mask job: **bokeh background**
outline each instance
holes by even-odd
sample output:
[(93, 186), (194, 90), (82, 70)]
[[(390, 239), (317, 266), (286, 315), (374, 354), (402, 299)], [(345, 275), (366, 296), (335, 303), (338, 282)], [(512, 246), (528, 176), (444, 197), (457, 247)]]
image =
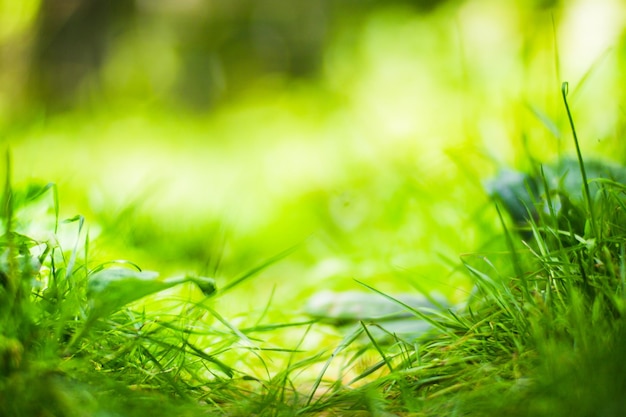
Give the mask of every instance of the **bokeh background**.
[[(561, 82), (569, 81), (569, 98), (584, 153), (624, 162), (624, 75), (626, 6), (619, 0), (361, 0), (230, 0), (54, 0), (0, 0), (0, 130), (3, 144), (12, 154), (14, 183), (57, 183), (62, 216), (84, 215), (88, 225), (92, 263), (124, 258), (165, 274), (186, 272), (215, 276), (221, 285), (294, 244), (296, 251), (235, 291), (220, 308), (231, 317), (241, 314), (241, 321), (265, 314), (268, 303), (275, 318), (298, 311), (308, 296), (319, 289), (360, 289), (356, 278), (384, 291), (437, 290), (457, 302), (466, 297), (470, 284), (459, 266), (459, 257), (490, 250), (502, 227), (481, 183), (504, 166), (527, 169), (532, 160), (550, 162), (574, 149), (561, 95)], [(28, 226), (45, 236), (42, 212)]]

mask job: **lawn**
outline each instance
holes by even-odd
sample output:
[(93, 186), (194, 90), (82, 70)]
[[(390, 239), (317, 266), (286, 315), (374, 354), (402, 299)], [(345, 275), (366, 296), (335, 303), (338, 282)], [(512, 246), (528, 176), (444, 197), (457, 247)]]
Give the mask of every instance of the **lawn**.
[[(318, 71), (301, 78), (271, 72), (254, 78), (209, 108), (191, 110), (166, 96), (183, 64), (169, 16), (141, 12), (152, 23), (116, 43), (93, 78), (83, 80), (72, 108), (50, 109), (23, 93), (5, 93), (0, 99), (5, 147), (0, 268), (0, 415), (12, 416), (258, 415), (439, 416), (562, 416), (618, 415), (624, 407), (621, 352), (626, 345), (624, 322), (626, 173), (623, 165), (623, 7), (608, 1), (542, 5), (520, 0), (506, 4), (494, 1), (445, 2), (431, 10), (417, 10), (401, 2), (336, 22), (324, 45)], [(28, 28), (26, 7), (3, 42)], [(177, 19), (192, 19), (180, 9), (170, 9)], [(19, 79), (7, 68), (2, 83)]]

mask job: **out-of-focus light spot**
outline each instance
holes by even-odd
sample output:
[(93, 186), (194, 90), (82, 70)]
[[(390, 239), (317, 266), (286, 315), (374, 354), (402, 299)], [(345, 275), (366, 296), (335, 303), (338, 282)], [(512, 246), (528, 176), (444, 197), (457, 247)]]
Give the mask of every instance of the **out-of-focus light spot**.
[(560, 50), (562, 63), (566, 78), (574, 80), (583, 76), (601, 57), (607, 51), (614, 46), (619, 36), (623, 34), (626, 21), (626, 11), (623, 7), (623, 3), (617, 0), (579, 0), (566, 9), (566, 14), (559, 35)]
[(0, 0), (0, 42), (4, 41), (8, 38), (16, 35), (31, 25), (34, 21), (38, 11), (40, 2), (39, 0)]

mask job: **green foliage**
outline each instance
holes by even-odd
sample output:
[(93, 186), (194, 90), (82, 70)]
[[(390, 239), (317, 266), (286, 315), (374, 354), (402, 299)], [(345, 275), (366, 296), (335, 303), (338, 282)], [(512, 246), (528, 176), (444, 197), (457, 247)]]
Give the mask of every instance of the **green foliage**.
[[(234, 344), (243, 343), (252, 347), (252, 341), (211, 307), (211, 300), (218, 292), (215, 279), (191, 275), (160, 279), (158, 273), (139, 270), (136, 265), (120, 261), (90, 265), (88, 249), (89, 238), (82, 215), (60, 222), (56, 186), (27, 186), (23, 191), (12, 187), (8, 165), (3, 201), (0, 276), (0, 414), (10, 416), (48, 415), (53, 416), (98, 415), (105, 414), (142, 415), (148, 407), (168, 401), (154, 410), (155, 415), (186, 415), (198, 407), (189, 401), (193, 398), (212, 402), (212, 386), (234, 378), (237, 372), (218, 357), (231, 350)], [(29, 237), (25, 233), (38, 221), (45, 223), (44, 219), (26, 218), (35, 207), (44, 207), (34, 212), (51, 212), (53, 221), (44, 241)], [(64, 251), (61, 242), (65, 227), (77, 223), (73, 249)], [(172, 293), (164, 298), (164, 293), (184, 286), (196, 296), (184, 300)], [(271, 264), (272, 259), (250, 270), (228, 287), (252, 276)], [(159, 305), (157, 311), (149, 311), (150, 298)], [(217, 398), (227, 395), (226, 390), (220, 389)], [(257, 327), (245, 332), (264, 331)]]
[[(475, 293), (466, 305), (438, 322), (444, 330), (436, 337), (422, 340), (419, 350), (407, 343), (403, 360), (388, 377), (381, 378), (399, 409), (432, 415), (451, 414), (486, 416), (503, 415), (564, 416), (613, 415), (625, 407), (621, 390), (625, 381), (619, 351), (624, 347), (624, 270), (625, 237), (624, 222), (624, 169), (596, 161), (587, 164), (579, 151), (577, 163), (562, 161), (557, 165), (568, 169), (553, 172), (550, 167), (536, 167), (541, 176), (519, 175), (499, 179), (492, 189), (521, 229), (517, 231), (508, 230), (502, 217), (509, 250), (503, 255), (493, 254), (465, 260), (465, 267), (475, 282)], [(494, 263), (500, 255), (506, 257), (509, 263)], [(575, 144), (578, 149), (575, 129), (572, 121)], [(383, 357), (379, 364), (388, 363), (388, 357)], [(368, 385), (381, 384), (381, 379)]]
[[(582, 416), (597, 413), (609, 415), (622, 408), (623, 371), (618, 354), (625, 346), (624, 318), (626, 278), (624, 213), (626, 209), (624, 168), (598, 160), (585, 160), (580, 152), (577, 159), (562, 158), (553, 165), (533, 162), (528, 174), (508, 172), (492, 181), (486, 189), (496, 201), (494, 216), (501, 222), (503, 234), (490, 251), (462, 256), (461, 266), (474, 284), (472, 294), (461, 305), (449, 306), (430, 297), (400, 297), (359, 281), (366, 294), (348, 293), (353, 301), (340, 305), (340, 323), (327, 311), (315, 310), (313, 320), (294, 321), (297, 312), (285, 312), (280, 323), (271, 298), (260, 312), (252, 311), (233, 320), (218, 307), (218, 298), (235, 293), (270, 266), (287, 264), (303, 243), (239, 272), (221, 286), (218, 279), (186, 274), (166, 278), (126, 261), (98, 262), (91, 259), (89, 234), (82, 215), (61, 220), (56, 186), (49, 184), (14, 189), (7, 173), (3, 202), (0, 268), (0, 412), (5, 415), (47, 414), (57, 416), (106, 414), (141, 415), (141, 411), (161, 403), (156, 415), (193, 415), (204, 414), (286, 416), (325, 413), (386, 415), (390, 413), (417, 413), (421, 415), (494, 415)], [(309, 338), (349, 319), (352, 325), (340, 329), (340, 338), (330, 350), (307, 350)], [(43, 238), (29, 237), (35, 221), (50, 225)], [(398, 324), (406, 325), (413, 331), (401, 332)], [(583, 389), (591, 380), (593, 389)]]
[[(623, 85), (623, 40), (617, 2), (514, 1), (447, 1), (423, 14), (400, 4), (371, 5), (355, 16), (323, 33), (315, 25), (302, 29), (289, 10), (263, 1), (253, 12), (240, 5), (209, 9), (201, 2), (161, 2), (117, 10), (144, 29), (124, 31), (83, 0), (83, 14), (47, 8), (36, 20), (37, 1), (24, 8), (18, 24), (5, 29), (6, 55), (14, 65), (3, 66), (0, 125), (19, 162), (13, 168), (17, 181), (7, 176), (0, 212), (0, 415), (104, 416), (183, 415), (291, 416), (296, 415), (478, 415), (616, 415), (623, 408), (624, 290), (626, 286), (625, 169), (604, 159), (623, 160), (623, 96), (609, 97)], [(51, 48), (22, 47), (23, 35), (50, 19), (72, 17), (63, 28), (80, 26), (89, 18), (102, 19), (115, 39), (90, 47), (100, 34), (90, 27), (85, 40), (54, 25), (31, 39)], [(314, 78), (289, 78), (297, 54), (316, 60)], [(243, 14), (251, 32), (229, 22), (210, 29), (221, 36), (206, 35), (205, 23)], [(38, 176), (58, 182), (71, 216), (61, 212), (56, 185), (22, 181)], [(308, 311), (306, 300), (318, 290), (329, 290), (330, 302)], [(603, 15), (602, 29), (580, 30), (578, 16), (591, 17)], [(571, 92), (563, 84), (564, 113), (556, 89), (563, 73), (577, 82)], [(49, 108), (73, 108), (67, 112), (43, 112), (27, 95), (49, 101)], [(480, 183), (500, 167), (502, 172), (486, 187), (496, 206), (493, 210)], [(599, 43), (592, 47), (573, 35), (595, 32)], [(304, 22), (332, 19), (317, 12), (303, 15)], [(574, 147), (561, 137), (568, 125), (574, 131)], [(314, 49), (296, 47), (310, 41), (310, 30), (317, 34)], [(579, 144), (572, 111), (583, 121)], [(84, 58), (96, 66), (76, 66)], [(185, 113), (183, 101), (198, 113)], [(194, 33), (178, 31), (191, 23)], [(618, 47), (603, 53), (613, 39)]]
[[(488, 190), (502, 206), (494, 214), (501, 221), (503, 236), (490, 252), (463, 256), (461, 265), (474, 284), (472, 295), (458, 307), (445, 306), (433, 299), (397, 297), (364, 282), (360, 283), (369, 296), (351, 293), (358, 323), (341, 330), (341, 338), (331, 350), (308, 351), (307, 342), (333, 316), (316, 310), (314, 320), (293, 321), (294, 312), (286, 313), (284, 322), (276, 322), (271, 299), (255, 319), (253, 311), (234, 322), (214, 304), (222, 295), (234, 293), (269, 266), (287, 262), (299, 245), (246, 269), (218, 288), (219, 279), (186, 274), (165, 278), (125, 261), (94, 262), (89, 255), (89, 236), (82, 215), (60, 221), (57, 191), (54, 184), (13, 189), (8, 173), (3, 200), (0, 275), (0, 412), (4, 415), (48, 414), (58, 416), (107, 414), (138, 415), (158, 403), (157, 415), (249, 415), (286, 416), (325, 413), (387, 415), (392, 412), (425, 415), (494, 415), (582, 416), (597, 413), (609, 415), (622, 408), (623, 372), (618, 353), (625, 347), (624, 317), (626, 280), (624, 211), (625, 202), (624, 168), (597, 160), (583, 160), (581, 153), (577, 160), (563, 158), (554, 165), (538, 164), (527, 174), (498, 176)], [(34, 212), (45, 212), (51, 226), (45, 238), (29, 237)], [(413, 332), (399, 332), (387, 315), (411, 326)], [(296, 341), (290, 349), (283, 344), (295, 335)], [(380, 297), (380, 309), (368, 296)], [(590, 380), (593, 389), (584, 389)], [(361, 314), (375, 309), (374, 315)]]

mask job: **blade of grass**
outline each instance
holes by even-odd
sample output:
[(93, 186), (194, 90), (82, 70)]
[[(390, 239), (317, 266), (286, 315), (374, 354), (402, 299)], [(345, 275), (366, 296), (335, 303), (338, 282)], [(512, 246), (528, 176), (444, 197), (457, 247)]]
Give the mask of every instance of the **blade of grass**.
[(391, 372), (395, 371), (391, 363), (376, 340), (372, 335), (367, 326), (363, 321), (358, 322), (368, 337), (388, 368), (390, 372)]
[(334, 350), (329, 358), (324, 365), (318, 376), (314, 382), (309, 395), (305, 404), (305, 406), (310, 406), (317, 391), (325, 374), (333, 360), (343, 351), (349, 347), (353, 343), (361, 336), (363, 332), (363, 328), (358, 327), (351, 333), (347, 334), (338, 346)]
[(358, 280), (355, 280), (356, 282), (374, 292), (380, 295), (398, 305), (401, 306), (411, 313), (424, 320), (435, 327), (438, 328), (448, 334), (454, 336), (454, 333), (444, 325), (439, 322), (428, 315), (405, 303), (368, 285)]
[(590, 221), (592, 236), (599, 238), (598, 231), (594, 214), (593, 202), (591, 196), (585, 167), (580, 147), (572, 114), (570, 110), (567, 98), (569, 86), (568, 82), (564, 82), (561, 89), (564, 103), (570, 126), (572, 133), (583, 183), (584, 196), (589, 214), (588, 218)]
[(299, 244), (293, 246), (274, 256), (269, 258), (258, 265), (245, 272), (241, 275), (237, 277), (219, 290), (220, 295), (225, 293), (248, 279), (254, 276), (271, 265), (283, 259), (288, 256), (296, 250), (300, 246)]
[[(519, 256), (518, 252), (513, 241), (512, 235), (506, 226), (506, 223), (500, 209), (499, 204), (496, 204), (496, 209), (503, 231), (507, 245), (509, 248), (514, 272), (516, 276), (522, 284), (522, 288), (525, 294), (526, 298), (531, 299), (528, 284), (526, 281), (525, 277)], [(526, 207), (526, 210), (530, 213), (529, 207)]]

